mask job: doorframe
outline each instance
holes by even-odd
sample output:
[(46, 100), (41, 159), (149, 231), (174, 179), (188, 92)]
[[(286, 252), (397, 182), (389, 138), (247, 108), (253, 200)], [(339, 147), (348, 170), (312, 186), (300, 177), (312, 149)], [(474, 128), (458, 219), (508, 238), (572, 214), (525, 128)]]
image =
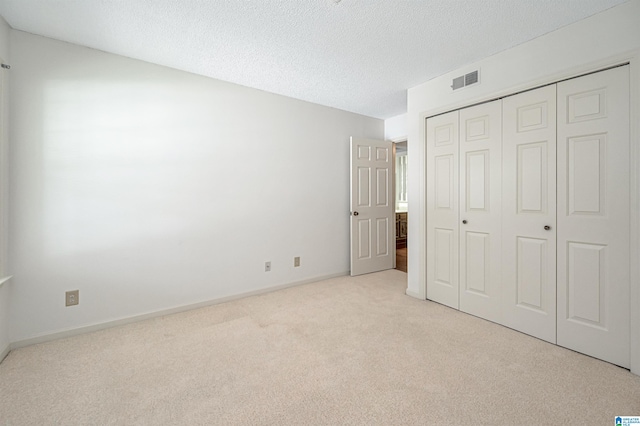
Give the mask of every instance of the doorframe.
[(397, 257), (396, 248), (396, 239), (397, 239), (395, 223), (396, 213), (396, 148), (396, 142), (392, 139), (382, 139), (392, 143), (392, 165), (391, 180), (393, 204), (394, 205), (393, 212), (393, 219), (394, 223), (392, 236), (393, 240), (391, 245), (392, 251), (392, 269), (396, 269), (396, 255)]
[(640, 193), (640, 49), (635, 49), (628, 52), (563, 70), (541, 78), (490, 94), (469, 100), (455, 102), (446, 106), (420, 112), (419, 137), (423, 148), (421, 154), (416, 153), (419, 161), (419, 188), (420, 198), (417, 202), (418, 208), (413, 211), (417, 217), (418, 228), (414, 232), (418, 241), (419, 252), (417, 257), (419, 261), (414, 269), (408, 269), (409, 274), (418, 274), (418, 282), (422, 284), (417, 293), (407, 290), (406, 294), (426, 301), (426, 225), (427, 221), (426, 212), (426, 123), (427, 118), (474, 105), (487, 102), (565, 80), (600, 71), (613, 67), (628, 64), (630, 77), (630, 232), (630, 335), (630, 369), (633, 374), (640, 375)]
[[(397, 184), (397, 172), (396, 168), (397, 148), (397, 144), (402, 143), (407, 144), (406, 148), (408, 157), (408, 138), (405, 136), (401, 137), (393, 138), (388, 139), (393, 143), (393, 163), (394, 167), (393, 176), (393, 188), (394, 206), (396, 206), (397, 196), (396, 192)], [(397, 270), (397, 234), (394, 230), (394, 257), (393, 268)], [(394, 221), (397, 214), (395, 207), (394, 208)], [(409, 210), (407, 206), (407, 215)], [(407, 267), (408, 265), (408, 259), (407, 261)], [(408, 242), (408, 235), (407, 240)], [(408, 246), (407, 251), (408, 253)], [(395, 231), (395, 225), (394, 228)]]

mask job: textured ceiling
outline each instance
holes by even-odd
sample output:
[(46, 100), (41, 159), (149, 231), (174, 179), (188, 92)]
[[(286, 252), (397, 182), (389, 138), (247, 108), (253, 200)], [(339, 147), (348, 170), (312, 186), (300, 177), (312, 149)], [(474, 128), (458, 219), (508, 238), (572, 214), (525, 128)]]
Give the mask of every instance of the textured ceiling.
[(626, 1), (624, 0), (187, 0), (0, 0), (0, 14), (16, 29), (251, 87), (378, 118), (387, 118), (406, 112), (406, 89), (462, 66), (564, 26)]

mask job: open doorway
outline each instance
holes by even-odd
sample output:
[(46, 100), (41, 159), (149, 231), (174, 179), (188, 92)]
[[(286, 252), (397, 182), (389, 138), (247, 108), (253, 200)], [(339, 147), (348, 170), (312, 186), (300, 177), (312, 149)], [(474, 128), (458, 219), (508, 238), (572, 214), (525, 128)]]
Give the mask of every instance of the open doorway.
[(407, 265), (408, 211), (407, 188), (407, 166), (408, 162), (407, 141), (395, 143), (396, 158), (395, 171), (395, 181), (396, 185), (395, 192), (396, 196), (395, 205), (396, 233), (396, 269), (407, 272)]

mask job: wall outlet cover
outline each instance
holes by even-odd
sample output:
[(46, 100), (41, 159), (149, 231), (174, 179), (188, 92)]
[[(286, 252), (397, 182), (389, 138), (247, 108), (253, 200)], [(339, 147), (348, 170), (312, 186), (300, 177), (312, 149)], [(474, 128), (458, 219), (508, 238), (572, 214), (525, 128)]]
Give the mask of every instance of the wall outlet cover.
[(78, 305), (79, 303), (79, 290), (75, 290), (71, 291), (67, 291), (65, 294), (65, 306), (71, 306)]

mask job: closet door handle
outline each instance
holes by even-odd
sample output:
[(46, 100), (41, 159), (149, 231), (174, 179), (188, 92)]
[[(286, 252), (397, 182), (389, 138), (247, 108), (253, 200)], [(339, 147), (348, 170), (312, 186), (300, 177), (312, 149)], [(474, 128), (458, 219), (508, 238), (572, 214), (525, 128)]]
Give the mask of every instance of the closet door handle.
[(546, 226), (545, 224), (544, 229), (548, 231), (549, 230), (551, 229), (551, 226), (547, 225)]
[(462, 220), (463, 225), (464, 224), (467, 224), (467, 220)]

